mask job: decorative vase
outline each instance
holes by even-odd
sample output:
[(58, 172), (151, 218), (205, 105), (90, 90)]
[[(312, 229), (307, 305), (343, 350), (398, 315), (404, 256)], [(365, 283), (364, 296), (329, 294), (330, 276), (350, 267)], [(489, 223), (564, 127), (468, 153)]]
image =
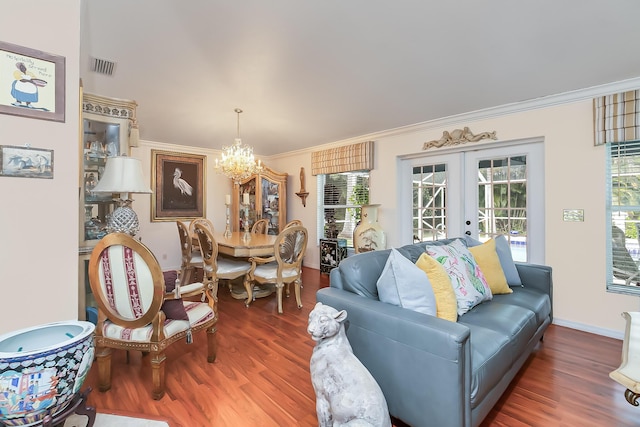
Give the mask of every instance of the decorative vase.
[(13, 426), (28, 426), (38, 424), (48, 415), (52, 417), (65, 409), (79, 392), (93, 361), (94, 351), (93, 334), (95, 327), (92, 323), (83, 321), (66, 321), (41, 325), (19, 330), (0, 336), (0, 425)]
[(382, 228), (378, 222), (378, 210), (379, 204), (374, 204), (370, 205), (363, 205), (361, 208), (361, 221), (354, 231), (354, 248), (356, 253), (366, 252), (376, 250), (385, 249), (386, 245), (386, 236)]

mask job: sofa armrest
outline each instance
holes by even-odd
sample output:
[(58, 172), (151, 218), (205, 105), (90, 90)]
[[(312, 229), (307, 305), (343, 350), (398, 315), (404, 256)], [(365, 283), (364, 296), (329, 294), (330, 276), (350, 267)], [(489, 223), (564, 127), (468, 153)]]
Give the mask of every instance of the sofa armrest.
[(516, 267), (524, 287), (533, 288), (538, 290), (551, 296), (552, 292), (552, 268), (549, 266), (527, 263), (519, 262), (515, 262)]
[(441, 427), (471, 426), (471, 406), (466, 396), (470, 396), (471, 378), (470, 330), (464, 325), (381, 302), (339, 289), (324, 288), (317, 291), (317, 300), (338, 309), (347, 311), (347, 335), (354, 349), (354, 353), (373, 375), (383, 391), (391, 414), (395, 416), (402, 414), (402, 421), (414, 426), (437, 425)]
[(548, 295), (551, 303), (551, 320), (553, 320), (553, 290), (552, 269), (550, 266), (527, 263), (517, 262), (515, 264), (524, 287), (526, 288), (535, 289)]

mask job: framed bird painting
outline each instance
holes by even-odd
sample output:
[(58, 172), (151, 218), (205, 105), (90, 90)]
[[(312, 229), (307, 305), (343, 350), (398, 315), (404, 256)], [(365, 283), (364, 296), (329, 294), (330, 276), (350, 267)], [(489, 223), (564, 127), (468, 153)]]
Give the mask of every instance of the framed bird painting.
[(196, 218), (205, 217), (205, 178), (204, 173), (206, 165), (206, 156), (156, 150), (152, 150), (152, 186), (153, 192), (151, 200), (152, 206), (151, 222), (161, 221), (190, 220)]

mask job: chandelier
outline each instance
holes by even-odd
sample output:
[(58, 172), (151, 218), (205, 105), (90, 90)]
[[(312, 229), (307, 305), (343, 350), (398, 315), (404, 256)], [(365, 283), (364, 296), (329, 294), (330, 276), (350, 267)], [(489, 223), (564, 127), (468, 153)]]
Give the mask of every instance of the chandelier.
[(229, 146), (223, 146), (220, 160), (216, 158), (216, 163), (215, 168), (217, 173), (222, 173), (233, 180), (234, 184), (240, 184), (241, 181), (255, 173), (259, 172), (263, 169), (259, 160), (256, 164), (254, 157), (252, 147), (242, 144), (240, 136), (240, 127), (239, 120), (241, 109), (237, 108), (234, 110), (237, 114), (237, 136), (233, 145)]

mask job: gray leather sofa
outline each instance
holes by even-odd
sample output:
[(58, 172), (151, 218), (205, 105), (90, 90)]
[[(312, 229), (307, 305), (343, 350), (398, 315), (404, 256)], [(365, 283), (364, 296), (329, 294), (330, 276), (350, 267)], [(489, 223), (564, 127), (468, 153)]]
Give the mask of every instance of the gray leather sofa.
[[(478, 426), (491, 410), (542, 338), (545, 331), (552, 321), (552, 272), (550, 267), (525, 263), (515, 263), (523, 287), (513, 287), (514, 293), (494, 296), (492, 300), (481, 303), (460, 317), (456, 323), (382, 302), (378, 299), (376, 283), (383, 269), (390, 250), (381, 250), (354, 255), (344, 260), (330, 274), (330, 287), (317, 291), (317, 301), (348, 312), (347, 334), (355, 354), (373, 375), (383, 391), (392, 416), (412, 426), (465, 427)], [(406, 257), (415, 263), (427, 244), (441, 244), (449, 241), (410, 244), (397, 249)]]

